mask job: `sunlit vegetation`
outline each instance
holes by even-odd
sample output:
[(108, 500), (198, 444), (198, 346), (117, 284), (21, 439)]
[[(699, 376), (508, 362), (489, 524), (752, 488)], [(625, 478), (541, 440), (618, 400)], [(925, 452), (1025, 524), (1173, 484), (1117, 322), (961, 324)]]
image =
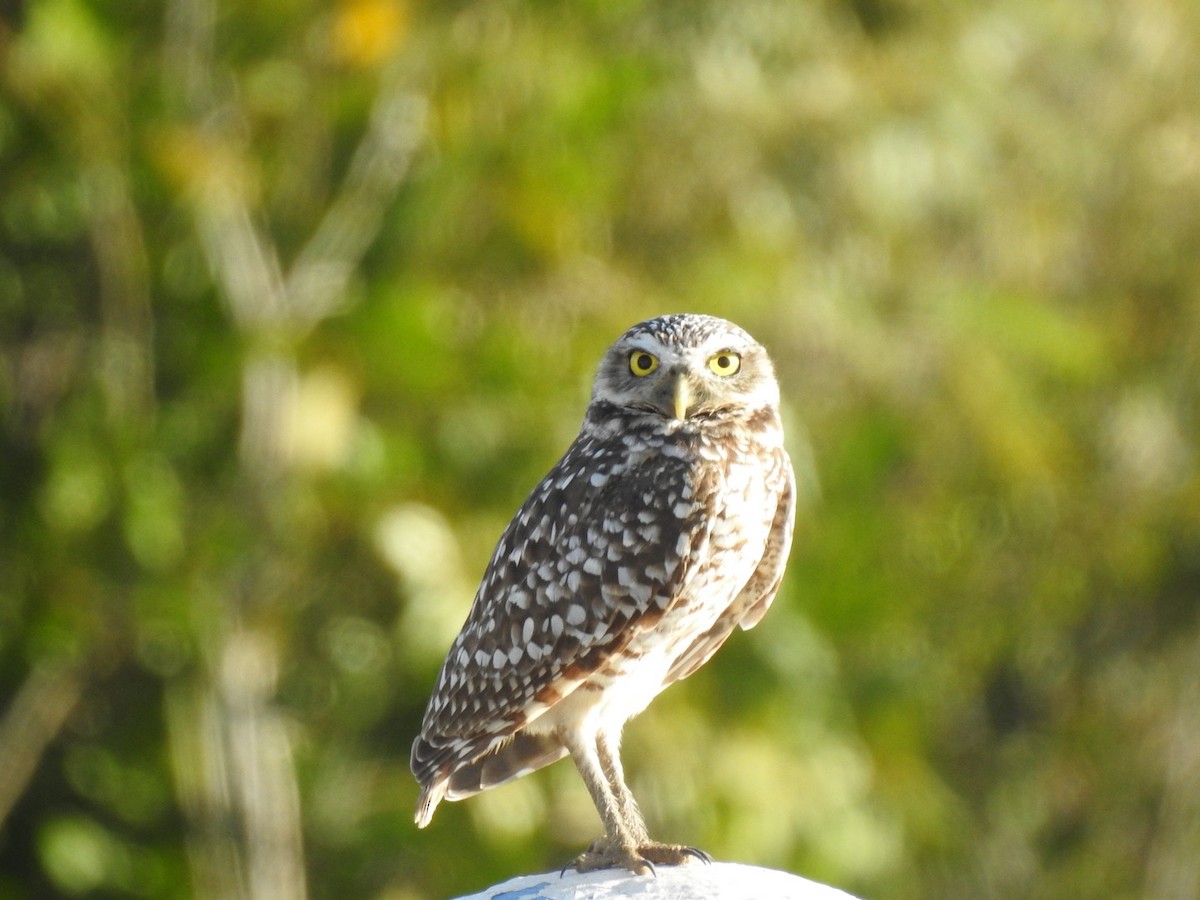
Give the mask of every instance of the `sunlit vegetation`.
[(0, 898), (442, 898), (568, 861), (600, 830), (578, 775), (565, 763), (440, 812), (418, 833), (407, 754), (437, 669), (506, 519), (575, 433), (600, 351), (632, 322), (682, 309), (728, 316), (761, 338), (777, 360), (802, 496), (792, 566), (771, 614), (629, 727), (624, 758), (655, 834), (734, 860), (783, 868), (877, 899), (1195, 897), (1200, 866), (1200, 5), (1182, 0), (1021, 0), (964, 4), (887, 0), (429, 2), (397, 0), (26, 0), (0, 9)]

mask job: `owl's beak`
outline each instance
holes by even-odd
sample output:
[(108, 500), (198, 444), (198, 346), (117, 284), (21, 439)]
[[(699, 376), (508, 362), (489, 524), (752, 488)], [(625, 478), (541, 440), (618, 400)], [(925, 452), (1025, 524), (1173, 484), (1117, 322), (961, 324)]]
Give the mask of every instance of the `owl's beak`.
[(681, 373), (674, 375), (673, 392), (673, 405), (675, 417), (681, 421), (686, 419), (693, 402), (693, 397), (690, 385), (686, 374)]

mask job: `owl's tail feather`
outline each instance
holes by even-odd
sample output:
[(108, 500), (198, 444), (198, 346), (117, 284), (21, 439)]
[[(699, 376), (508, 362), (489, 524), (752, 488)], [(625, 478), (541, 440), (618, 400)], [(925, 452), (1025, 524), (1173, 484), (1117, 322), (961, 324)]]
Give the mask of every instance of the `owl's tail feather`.
[(446, 798), (452, 801), (459, 800), (526, 775), (567, 755), (567, 749), (556, 736), (549, 734), (532, 735), (525, 732), (519, 732), (496, 749), (457, 769), (450, 776)]
[[(422, 784), (415, 816), (415, 823), (422, 828), (428, 825), (438, 804), (443, 800), (457, 801), (530, 773), (567, 755), (567, 749), (558, 738), (550, 734), (533, 735), (520, 732), (471, 761), (449, 771), (444, 770)], [(414, 760), (419, 755), (414, 746)]]
[(438, 804), (445, 794), (448, 781), (444, 780), (422, 786), (418, 801), (415, 817), (415, 822), (420, 829), (428, 825)]

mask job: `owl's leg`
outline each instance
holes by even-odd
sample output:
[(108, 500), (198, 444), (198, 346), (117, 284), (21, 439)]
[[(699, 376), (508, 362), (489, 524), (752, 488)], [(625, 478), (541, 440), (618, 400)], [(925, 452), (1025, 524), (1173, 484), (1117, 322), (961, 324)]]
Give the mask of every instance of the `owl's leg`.
[(617, 803), (619, 812), (630, 834), (640, 843), (647, 843), (649, 839), (643, 816), (632, 793), (626, 783), (619, 753), (619, 741), (613, 740), (608, 732), (600, 731), (596, 737), (596, 753), (602, 770)]
[(636, 873), (653, 872), (653, 864), (639, 855), (638, 848), (644, 841), (645, 830), (638, 815), (639, 830), (631, 832), (623, 805), (606, 774), (598, 748), (598, 742), (587, 736), (576, 734), (566, 734), (564, 740), (590, 794), (605, 827), (605, 836), (597, 840), (573, 862), (572, 866), (581, 872), (605, 868), (622, 867)]
[(605, 824), (606, 835), (592, 844), (573, 864), (580, 871), (619, 867), (638, 873), (653, 873), (655, 865), (677, 865), (693, 858), (706, 863), (712, 861), (709, 855), (695, 848), (651, 841), (636, 801), (626, 783), (616, 744), (611, 735), (602, 731), (595, 736), (594, 746), (578, 754), (572, 749), (572, 754)]

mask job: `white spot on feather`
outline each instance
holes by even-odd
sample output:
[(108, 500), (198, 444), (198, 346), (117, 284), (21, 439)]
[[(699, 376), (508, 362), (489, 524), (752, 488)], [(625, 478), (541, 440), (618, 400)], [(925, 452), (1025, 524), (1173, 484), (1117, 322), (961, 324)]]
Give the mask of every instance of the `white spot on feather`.
[(629, 592), (631, 597), (641, 606), (647, 605), (653, 594), (652, 586), (638, 583), (629, 586)]

